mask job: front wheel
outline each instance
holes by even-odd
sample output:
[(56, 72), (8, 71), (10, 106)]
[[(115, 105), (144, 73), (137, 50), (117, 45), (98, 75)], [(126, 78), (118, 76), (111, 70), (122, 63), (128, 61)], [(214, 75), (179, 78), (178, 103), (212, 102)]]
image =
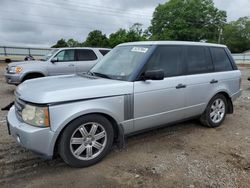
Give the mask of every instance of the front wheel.
[(227, 112), (227, 101), (224, 95), (220, 94), (217, 94), (211, 99), (205, 111), (202, 115), (200, 119), (202, 124), (209, 127), (213, 127), (212, 128), (220, 126), (224, 120), (226, 116)]
[(73, 167), (86, 167), (94, 164), (100, 161), (109, 151), (113, 143), (114, 135), (112, 124), (104, 117), (99, 115), (86, 115), (88, 116), (83, 116), (75, 120), (67, 126), (62, 135), (59, 144), (59, 153), (63, 160), (69, 165)]

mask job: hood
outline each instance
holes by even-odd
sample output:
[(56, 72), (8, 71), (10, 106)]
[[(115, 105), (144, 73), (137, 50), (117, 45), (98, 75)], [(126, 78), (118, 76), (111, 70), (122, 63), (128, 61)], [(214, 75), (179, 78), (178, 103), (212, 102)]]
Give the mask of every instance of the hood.
[(16, 90), (16, 95), (21, 99), (28, 102), (40, 104), (43, 104), (59, 102), (63, 102), (75, 100), (88, 99), (92, 98), (105, 97), (119, 95), (129, 94), (133, 92), (133, 82), (128, 82), (108, 79), (92, 77), (88, 76), (74, 75), (68, 75), (64, 76), (57, 76), (41, 78), (26, 81), (18, 86)]
[(9, 63), (8, 65), (9, 67), (16, 66), (27, 65), (37, 63), (43, 63), (47, 61), (38, 61), (34, 60), (36, 61), (24, 61)]

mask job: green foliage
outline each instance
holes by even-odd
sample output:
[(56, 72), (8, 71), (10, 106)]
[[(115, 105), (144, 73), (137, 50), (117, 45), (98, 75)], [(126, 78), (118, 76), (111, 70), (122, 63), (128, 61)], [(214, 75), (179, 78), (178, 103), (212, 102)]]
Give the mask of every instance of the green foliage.
[(217, 9), (214, 5), (213, 0), (170, 0), (165, 3), (160, 5), (156, 8), (151, 21), (151, 26), (145, 30), (142, 28), (142, 24), (136, 23), (127, 30), (122, 28), (113, 33), (108, 37), (99, 30), (95, 30), (90, 32), (85, 42), (81, 43), (70, 38), (67, 42), (61, 38), (53, 48), (66, 47), (76, 47), (80, 46), (97, 47), (112, 47), (112, 48), (121, 43), (128, 42), (150, 40), (172, 40), (195, 41), (205, 41), (217, 43), (221, 30), (223, 29), (222, 41), (225, 44), (229, 47), (232, 52), (242, 52), (250, 48), (250, 18), (244, 17), (226, 24), (226, 12)]
[(95, 30), (89, 33), (87, 38), (85, 42), (84, 41), (83, 46), (90, 47), (109, 47), (109, 43), (108, 39), (105, 34), (102, 34), (102, 32), (98, 30)]
[(57, 43), (57, 44), (53, 46), (54, 48), (67, 47), (77, 47), (81, 46), (90, 47), (112, 47), (112, 48), (121, 43), (127, 42), (140, 41), (146, 40), (148, 37), (149, 39), (147, 29), (145, 32), (142, 28), (142, 24), (138, 23), (134, 23), (128, 30), (124, 29), (119, 29), (117, 32), (110, 34), (109, 38), (104, 34), (101, 31), (97, 30), (91, 31), (85, 41), (86, 42), (80, 43), (78, 42), (73, 39), (69, 39), (66, 43), (64, 39), (60, 39)]
[(225, 25), (223, 35), (223, 43), (227, 45), (232, 52), (236, 53), (240, 53), (250, 49), (250, 18), (246, 17), (241, 17), (243, 18), (239, 18), (237, 21), (233, 21)]
[(51, 47), (54, 48), (59, 48), (68, 47), (68, 45), (66, 41), (64, 40), (66, 39), (61, 39), (59, 40), (58, 40), (56, 44)]
[(109, 39), (110, 47), (114, 47), (119, 44), (127, 41), (127, 31), (124, 29), (120, 29), (116, 32), (111, 34), (110, 35)]
[(147, 37), (145, 33), (142, 28), (142, 24), (138, 23), (135, 23), (130, 27), (128, 31), (124, 29), (120, 29), (116, 32), (111, 34), (109, 38), (110, 46), (110, 47), (114, 47), (119, 44), (121, 43), (128, 42), (138, 41), (142, 41), (147, 39)]
[(69, 39), (67, 42), (67, 46), (70, 47), (80, 47), (81, 45), (82, 44), (77, 41), (73, 39)]
[(226, 12), (218, 10), (214, 5), (213, 0), (171, 0), (163, 4), (159, 5), (156, 9), (153, 15), (153, 18), (151, 22), (151, 26), (149, 29), (152, 35), (152, 40), (173, 40), (196, 41), (205, 40), (215, 42), (213, 41), (217, 41), (219, 32), (217, 31), (222, 28), (226, 21)]

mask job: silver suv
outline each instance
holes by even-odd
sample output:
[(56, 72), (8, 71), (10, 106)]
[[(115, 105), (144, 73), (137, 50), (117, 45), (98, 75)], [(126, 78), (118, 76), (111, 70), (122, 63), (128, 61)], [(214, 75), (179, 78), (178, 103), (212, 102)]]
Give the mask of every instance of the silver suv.
[(10, 132), (19, 144), (46, 157), (50, 158), (58, 152), (64, 161), (68, 164), (75, 167), (84, 167), (95, 164), (107, 154), (113, 144), (117, 143), (122, 147), (124, 143), (124, 137), (138, 132), (193, 118), (199, 118), (202, 124), (209, 127), (217, 127), (221, 125), (227, 114), (233, 113), (233, 102), (240, 94), (241, 73), (237, 68), (226, 46), (214, 44), (187, 42), (163, 42), (143, 42), (127, 43), (119, 45), (109, 53), (86, 74), (51, 77), (27, 81), (18, 86), (15, 93), (16, 97), (15, 105), (10, 109), (7, 119)]
[(39, 61), (28, 61), (11, 63), (6, 67), (6, 71), (5, 76), (7, 84), (13, 84), (17, 85), (26, 80), (36, 78), (48, 76), (62, 75), (78, 73), (86, 72), (90, 70), (100, 59), (110, 51), (110, 49), (102, 48), (63, 48), (57, 49), (52, 50), (49, 54)]

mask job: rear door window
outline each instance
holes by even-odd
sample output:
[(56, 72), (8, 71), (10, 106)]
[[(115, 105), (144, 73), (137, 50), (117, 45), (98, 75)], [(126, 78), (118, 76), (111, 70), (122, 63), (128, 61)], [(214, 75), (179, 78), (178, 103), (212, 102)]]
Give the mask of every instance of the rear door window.
[(97, 57), (94, 51), (93, 50), (85, 49), (80, 49), (82, 50), (77, 50), (77, 60), (80, 61), (90, 61), (97, 60)]
[(207, 47), (199, 46), (186, 46), (185, 49), (186, 55), (185, 62), (186, 70), (187, 74), (198, 74), (212, 72), (213, 70), (213, 65), (211, 59), (210, 55), (209, 57), (209, 52)]
[(211, 49), (210, 47), (212, 57), (213, 59), (214, 67), (215, 71), (228, 71), (233, 70), (232, 64), (231, 63), (224, 49), (222, 48), (217, 47), (216, 49), (216, 47), (212, 47)]

